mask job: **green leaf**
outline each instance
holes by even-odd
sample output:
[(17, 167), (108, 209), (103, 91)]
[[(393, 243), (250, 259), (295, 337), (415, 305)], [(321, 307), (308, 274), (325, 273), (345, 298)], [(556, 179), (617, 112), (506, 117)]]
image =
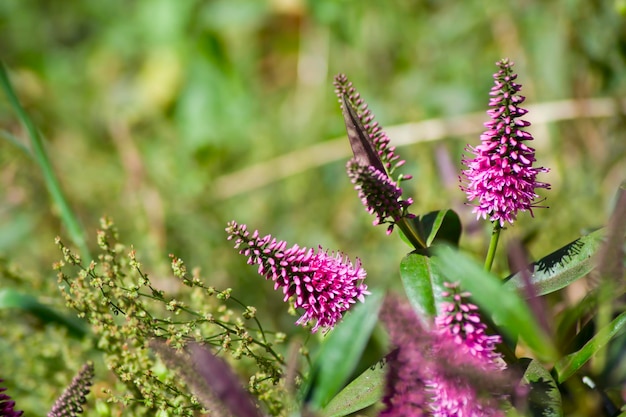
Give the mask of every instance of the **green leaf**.
[[(588, 235), (579, 238), (532, 264), (529, 269), (532, 273), (530, 278), (538, 295), (545, 295), (563, 288), (591, 272), (595, 266), (593, 256), (601, 246), (606, 229), (600, 229)], [(524, 282), (520, 272), (506, 278), (505, 286), (518, 289), (524, 287)]]
[(558, 382), (561, 383), (566, 380), (585, 364), (591, 357), (601, 349), (612, 339), (618, 335), (623, 333), (626, 328), (626, 311), (618, 316), (607, 326), (602, 329), (579, 350), (560, 359), (554, 366), (558, 376)]
[(75, 318), (66, 316), (59, 313), (48, 306), (40, 302), (33, 296), (19, 292), (13, 289), (7, 288), (0, 290), (0, 309), (18, 309), (29, 312), (40, 319), (43, 323), (56, 323), (67, 328), (69, 333), (74, 337), (81, 338), (87, 334), (87, 330), (83, 322)]
[(518, 334), (540, 359), (551, 360), (557, 360), (557, 352), (550, 338), (538, 324), (529, 307), (517, 292), (503, 286), (501, 280), (485, 270), (472, 259), (450, 247), (440, 247), (434, 252), (441, 258), (439, 268), (442, 274), (451, 282), (460, 282), (463, 289), (472, 292), (472, 298), (486, 311), (493, 315), (495, 322), (499, 325), (501, 330), (505, 332), (513, 339)]
[(426, 244), (429, 248), (433, 243), (440, 242), (446, 242), (457, 247), (461, 235), (462, 227), (460, 219), (457, 213), (449, 209), (444, 210), (434, 211), (426, 214), (419, 217), (419, 229), (422, 235), (426, 237)]
[(385, 382), (385, 367), (379, 364), (369, 368), (354, 380), (332, 399), (328, 405), (321, 412), (322, 416), (327, 417), (342, 417), (370, 406), (379, 401), (383, 394)]
[(305, 398), (311, 408), (315, 410), (322, 409), (341, 389), (357, 365), (378, 319), (378, 313), (382, 304), (383, 293), (379, 291), (374, 291), (367, 298), (365, 303), (355, 306), (351, 312), (339, 323), (322, 344), (312, 368), (309, 380), (307, 385)]
[(412, 252), (403, 258), (401, 262), (400, 269), (401, 278), (408, 298), (416, 312), (424, 324), (428, 325), (432, 322), (432, 318), (437, 315), (437, 308), (441, 303), (442, 299), (441, 294), (443, 290), (443, 278), (439, 269), (439, 259)]
[(561, 395), (556, 383), (549, 372), (535, 359), (529, 361), (528, 366), (525, 371), (522, 380), (522, 385), (527, 385), (530, 390), (528, 397), (528, 403), (532, 417), (558, 417), (563, 416), (562, 403)]

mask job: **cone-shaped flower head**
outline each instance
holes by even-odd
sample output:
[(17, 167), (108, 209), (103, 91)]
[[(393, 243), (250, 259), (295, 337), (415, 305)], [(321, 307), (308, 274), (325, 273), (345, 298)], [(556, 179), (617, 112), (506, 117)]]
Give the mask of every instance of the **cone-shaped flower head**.
[[(441, 342), (450, 352), (449, 345), (456, 346), (453, 353), (457, 358), (451, 362), (462, 360), (465, 365), (471, 367), (474, 374), (483, 373), (489, 374), (505, 369), (505, 364), (499, 353), (495, 351), (495, 346), (502, 341), (499, 335), (486, 335), (486, 325), (482, 323), (478, 311), (478, 307), (466, 301), (470, 294), (466, 292), (460, 292), (458, 286), (454, 284), (445, 284), (449, 291), (443, 293), (442, 296), (450, 299), (441, 306), (442, 313), (435, 320), (437, 331), (441, 338)], [(497, 408), (497, 402), (493, 399), (479, 400), (479, 384), (473, 383), (466, 377), (461, 377), (450, 372), (439, 372), (427, 381), (427, 390), (432, 394), (431, 405), (434, 416), (441, 417), (464, 416), (504, 416), (503, 412)]]
[(479, 217), (487, 218), (504, 226), (505, 222), (513, 223), (516, 219), (518, 211), (528, 211), (532, 214), (532, 208), (537, 206), (536, 188), (550, 188), (549, 184), (536, 181), (537, 173), (549, 171), (542, 167), (536, 168), (532, 166), (535, 161), (535, 150), (527, 145), (527, 141), (533, 140), (532, 135), (524, 130), (530, 123), (521, 119), (528, 111), (519, 107), (526, 98), (518, 94), (522, 86), (514, 82), (518, 76), (512, 72), (513, 63), (505, 58), (497, 63), (499, 71), (494, 74), (495, 86), (491, 89), (488, 114), (492, 120), (485, 123), (486, 130), (481, 136), (481, 144), (475, 147), (468, 146), (467, 150), (474, 154), (474, 159), (462, 159), (468, 170), (463, 171), (461, 188), (467, 195), (468, 201), (479, 200), (473, 211)]
[(94, 368), (92, 363), (86, 363), (79, 372), (73, 379), (71, 383), (64, 391), (54, 404), (47, 417), (75, 417), (83, 412), (83, 406), (86, 402), (86, 397), (90, 390), (94, 376)]
[(347, 164), (347, 173), (369, 213), (377, 215), (373, 225), (384, 223), (390, 224), (386, 233), (390, 234), (396, 221), (402, 217), (413, 217), (407, 213), (407, 209), (412, 203), (412, 199), (402, 200), (402, 189), (398, 186), (401, 181), (410, 179), (412, 177), (399, 175), (395, 180), (393, 176), (396, 169), (404, 164), (405, 160), (399, 160), (399, 156), (395, 154), (395, 147), (389, 145), (389, 138), (375, 120), (373, 115), (360, 95), (354, 88), (345, 75), (339, 74), (334, 80), (335, 91), (339, 98), (343, 112), (347, 130), (354, 157)]
[(239, 253), (248, 257), (248, 264), (258, 264), (258, 274), (274, 281), (274, 290), (281, 289), (284, 295), (284, 301), (292, 299), (294, 308), (304, 308), (304, 313), (295, 324), (304, 325), (315, 319), (317, 321), (311, 331), (315, 332), (320, 328), (330, 329), (341, 319), (343, 312), (349, 309), (357, 300), (364, 301), (364, 296), (368, 294), (367, 287), (363, 282), (366, 273), (358, 259), (354, 265), (341, 253), (328, 252), (319, 247), (317, 251), (296, 245), (288, 248), (286, 241), (279, 241), (269, 235), (260, 238), (258, 230), (251, 234), (247, 231), (246, 225), (240, 225), (232, 220), (226, 229), (229, 240), (235, 239), (235, 248), (240, 249)]
[[(15, 401), (13, 401), (9, 395), (5, 394), (6, 388), (1, 386), (0, 387), (0, 417), (19, 417), (23, 415), (23, 411), (17, 411), (14, 409), (15, 405)], [(4, 381), (0, 378), (0, 383)]]

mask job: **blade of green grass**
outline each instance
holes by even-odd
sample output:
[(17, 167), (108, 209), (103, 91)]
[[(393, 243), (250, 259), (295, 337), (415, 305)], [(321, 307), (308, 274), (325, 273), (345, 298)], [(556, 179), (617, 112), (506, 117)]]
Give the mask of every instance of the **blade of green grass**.
[(50, 307), (42, 303), (36, 298), (28, 294), (22, 293), (10, 288), (5, 288), (0, 290), (0, 309), (17, 309), (28, 312), (39, 318), (43, 323), (56, 323), (67, 328), (70, 335), (79, 338), (84, 337), (88, 331), (83, 322), (76, 318), (63, 315), (57, 312)]
[(46, 186), (54, 203), (58, 206), (61, 218), (68, 231), (69, 236), (80, 251), (84, 258), (92, 259), (85, 238), (84, 231), (76, 217), (64, 195), (59, 182), (54, 172), (40, 135), (30, 118), (21, 105), (17, 96), (10, 82), (4, 62), (0, 61), (0, 84), (6, 95), (17, 116), (27, 131), (31, 142), (32, 152), (43, 174)]

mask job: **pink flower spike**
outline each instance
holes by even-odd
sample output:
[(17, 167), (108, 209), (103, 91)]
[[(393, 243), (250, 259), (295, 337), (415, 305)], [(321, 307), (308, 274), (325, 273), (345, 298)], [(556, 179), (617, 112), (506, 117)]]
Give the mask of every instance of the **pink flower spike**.
[(518, 211), (529, 211), (533, 216), (532, 209), (542, 207), (537, 205), (538, 194), (534, 193), (536, 188), (550, 188), (549, 184), (537, 181), (537, 174), (549, 171), (542, 167), (536, 168), (532, 167), (535, 157), (535, 150), (522, 142), (534, 139), (524, 129), (531, 123), (518, 119), (528, 112), (519, 106), (526, 98), (517, 94), (522, 86), (513, 81), (518, 77), (512, 71), (513, 63), (506, 58), (497, 63), (500, 69), (494, 76), (495, 84), (491, 90), (489, 104), (493, 108), (486, 112), (492, 119), (484, 124), (487, 129), (480, 137), (482, 143), (475, 147), (469, 146), (465, 149), (475, 154), (473, 159), (464, 158), (462, 161), (467, 168), (461, 175), (461, 189), (466, 193), (468, 201), (479, 200), (472, 211), (480, 218), (486, 218), (503, 226), (507, 222), (511, 224), (516, 220)]
[(340, 73), (334, 80), (335, 90), (341, 104), (348, 134), (354, 156), (346, 165), (348, 174), (368, 212), (377, 216), (374, 225), (388, 223), (387, 235), (392, 232), (394, 224), (404, 217), (413, 217), (407, 210), (412, 203), (412, 199), (402, 199), (402, 189), (399, 185), (401, 181), (412, 179), (410, 175), (394, 175), (395, 170), (406, 163), (395, 154), (396, 147), (390, 145), (390, 139), (374, 119), (374, 116), (346, 76)]
[(327, 330), (333, 327), (342, 318), (342, 314), (357, 300), (364, 302), (364, 296), (370, 294), (363, 282), (367, 273), (361, 266), (361, 262), (357, 259), (354, 264), (340, 252), (328, 252), (319, 247), (317, 251), (296, 245), (286, 249), (286, 242), (274, 240), (270, 234), (261, 238), (256, 230), (251, 237), (245, 225), (230, 221), (226, 230), (229, 240), (234, 239), (239, 253), (248, 257), (247, 264), (258, 264), (258, 274), (274, 281), (274, 289), (283, 291), (285, 302), (291, 299), (294, 308), (304, 309), (303, 315), (296, 321), (297, 325), (306, 325), (312, 321), (316, 321), (311, 331), (315, 333), (320, 328)]
[[(489, 373), (498, 373), (506, 368), (506, 364), (499, 353), (495, 351), (496, 344), (501, 343), (501, 337), (497, 335), (489, 335), (485, 333), (487, 327), (480, 319), (477, 306), (466, 301), (470, 294), (466, 292), (460, 292), (458, 284), (451, 284), (444, 284), (451, 291), (443, 292), (443, 296), (450, 299), (442, 305), (442, 313), (435, 318), (436, 331), (441, 337), (441, 346), (449, 349), (450, 345), (456, 346), (457, 355), (464, 357), (464, 362), (480, 372)], [(467, 380), (461, 379), (450, 375), (436, 374), (426, 382), (427, 389), (431, 394), (431, 408), (434, 416), (444, 417), (461, 416), (504, 416), (503, 412), (478, 400), (479, 396), (476, 387), (469, 385)]]

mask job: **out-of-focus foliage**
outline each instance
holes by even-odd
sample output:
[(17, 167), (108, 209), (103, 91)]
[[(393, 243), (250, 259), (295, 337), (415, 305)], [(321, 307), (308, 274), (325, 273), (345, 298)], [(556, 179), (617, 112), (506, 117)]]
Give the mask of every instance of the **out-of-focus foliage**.
[[(232, 287), (244, 303), (252, 303), (284, 329), (295, 320), (285, 313), (270, 285), (261, 285), (255, 269), (243, 264), (225, 239), (224, 227), (231, 218), (305, 246), (323, 245), (363, 259), (372, 283), (398, 282), (397, 254), (406, 250), (398, 240), (386, 237), (382, 228), (366, 227), (372, 220), (362, 208), (344, 172), (345, 159), (329, 157), (333, 162), (256, 187), (267, 174), (281, 172), (281, 163), (273, 164), (272, 169), (238, 177), (236, 185), (251, 190), (225, 198), (228, 175), (294, 150), (306, 150), (297, 165), (320, 157), (306, 149), (346, 133), (331, 82), (337, 71), (347, 73), (371, 106), (383, 127), (433, 118), (450, 118), (486, 110), (494, 62), (506, 56), (515, 62), (527, 104), (590, 98), (621, 99), (626, 91), (626, 24), (619, 2), (579, 0), (504, 2), (484, 1), (231, 0), (195, 1), (158, 0), (53, 2), (45, 0), (1, 0), (0, 5), (0, 50), (20, 99), (45, 138), (48, 151), (67, 196), (92, 238), (102, 214), (114, 217), (126, 241), (134, 243), (151, 275), (166, 276), (170, 252), (183, 257), (189, 265), (199, 265), (216, 288)], [(617, 187), (626, 173), (626, 145), (623, 115), (615, 114), (599, 118), (580, 117), (532, 126), (539, 165), (552, 168), (542, 179), (552, 184), (546, 206), (531, 223), (527, 214), (506, 235), (525, 239), (532, 254), (542, 255), (578, 237), (581, 228), (604, 223)], [(35, 162), (8, 140), (0, 141), (0, 257), (0, 286), (24, 290), (64, 310), (50, 263), (59, 258), (53, 237), (64, 232)], [(40, 416), (86, 358), (76, 358), (82, 343), (66, 338), (61, 330), (0, 310), (0, 341), (0, 371), (15, 398), (27, 396), (22, 408)], [(465, 144), (478, 142), (479, 125), (472, 134), (398, 148), (407, 164), (403, 170), (416, 176), (403, 187), (415, 201), (415, 213), (455, 206), (471, 229), (473, 223), (456, 178)], [(4, 97), (0, 99), (0, 134), (10, 133), (27, 143), (26, 135)], [(481, 248), (489, 233), (475, 228), (463, 238)], [(559, 117), (549, 113), (536, 116), (549, 121)], [(537, 238), (532, 230), (551, 229)]]

